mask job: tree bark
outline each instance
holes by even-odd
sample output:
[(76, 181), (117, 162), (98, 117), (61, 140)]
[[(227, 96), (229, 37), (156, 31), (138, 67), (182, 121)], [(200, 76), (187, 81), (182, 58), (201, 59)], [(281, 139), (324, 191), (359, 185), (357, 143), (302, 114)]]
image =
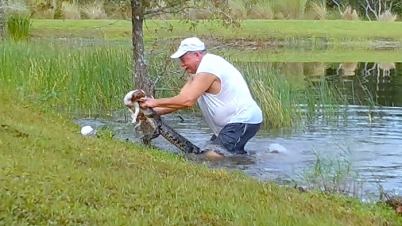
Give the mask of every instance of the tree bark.
[(133, 80), (136, 89), (143, 89), (148, 96), (154, 96), (154, 87), (152, 82), (148, 76), (148, 70), (145, 61), (144, 49), (143, 32), (144, 12), (144, 8), (141, 4), (141, 0), (131, 0), (132, 14), (132, 34), (133, 56), (133, 62), (134, 66), (133, 75)]
[(4, 0), (0, 0), (0, 39), (4, 39), (5, 37), (5, 25), (4, 8)]

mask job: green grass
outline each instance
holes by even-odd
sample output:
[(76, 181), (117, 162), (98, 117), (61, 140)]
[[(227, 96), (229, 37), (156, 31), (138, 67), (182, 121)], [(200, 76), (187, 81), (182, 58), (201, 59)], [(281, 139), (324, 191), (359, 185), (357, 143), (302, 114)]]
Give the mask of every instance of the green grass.
[(0, 46), (0, 51), (3, 56), (0, 60), (2, 67), (0, 74), (0, 79), (1, 83), (11, 88), (16, 95), (27, 100), (43, 104), (49, 107), (68, 112), (74, 113), (81, 110), (87, 113), (95, 111), (106, 114), (122, 107), (122, 99), (126, 93), (134, 87), (132, 80), (130, 50), (119, 47), (110, 47), (100, 46), (96, 48), (89, 47), (81, 49), (69, 46), (22, 43), (7, 43), (6, 46)]
[[(275, 39), (292, 41), (304, 39), (309, 39), (336, 42), (352, 41), (357, 42), (366, 42), (379, 39), (400, 41), (402, 38), (402, 23), (398, 22), (391, 23), (387, 22), (354, 21), (332, 20), (319, 21), (297, 20), (244, 20), (240, 28), (223, 28), (216, 22), (208, 22), (202, 23), (194, 30), (190, 30), (188, 24), (175, 20), (170, 21), (147, 21), (144, 30), (144, 35), (146, 40), (150, 40), (157, 37), (164, 39), (182, 38), (194, 35), (206, 38), (229, 40), (253, 40), (259, 42), (271, 41)], [(113, 20), (33, 20), (33, 26), (32, 35), (35, 37), (69, 37), (92, 38), (117, 39), (129, 39), (131, 36), (131, 21)]]
[(281, 188), (274, 184), (259, 182), (237, 173), (229, 173), (223, 170), (210, 170), (203, 166), (189, 163), (178, 156), (107, 138), (92, 138), (80, 136), (78, 127), (69, 122), (68, 117), (42, 112), (41, 107), (12, 95), (3, 83), (0, 87), (3, 94), (0, 98), (0, 122), (0, 168), (2, 184), (0, 188), (0, 217), (5, 225), (40, 225), (45, 224), (68, 225), (78, 224), (95, 225), (301, 225), (382, 225), (386, 222), (401, 225), (401, 218), (391, 210), (380, 206), (363, 204), (355, 200), (317, 193), (300, 193), (296, 190)]
[(351, 159), (351, 151), (349, 147), (343, 145), (339, 145), (341, 152), (337, 154), (332, 153), (331, 156), (323, 156), (313, 150), (315, 158), (315, 164), (303, 170), (306, 171), (301, 175), (303, 183), (310, 189), (315, 190), (319, 190), (333, 194), (338, 194), (349, 195), (361, 199), (363, 195), (364, 183), (358, 178), (362, 179), (358, 172), (353, 170)]
[(32, 23), (30, 19), (26, 17), (14, 15), (11, 15), (7, 20), (7, 30), (9, 37), (10, 37), (15, 41), (26, 40), (29, 38), (30, 30), (32, 26)]

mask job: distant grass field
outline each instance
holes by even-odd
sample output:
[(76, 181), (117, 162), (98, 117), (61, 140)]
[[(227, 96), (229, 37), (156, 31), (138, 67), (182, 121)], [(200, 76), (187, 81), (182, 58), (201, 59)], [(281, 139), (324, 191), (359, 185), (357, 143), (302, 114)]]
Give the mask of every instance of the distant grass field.
[[(378, 40), (391, 40), (398, 41), (402, 40), (402, 23), (398, 22), (381, 22), (359, 21), (329, 20), (318, 21), (294, 20), (247, 20), (243, 21), (240, 28), (224, 28), (216, 22), (210, 22), (206, 21), (198, 25), (195, 30), (190, 30), (190, 25), (176, 20), (170, 21), (146, 21), (144, 28), (145, 39), (150, 40), (155, 38), (164, 39), (180, 38), (195, 35), (206, 38), (211, 37), (215, 39), (232, 40), (242, 40), (269, 41), (273, 39), (293, 40), (306, 39), (320, 40), (336, 42), (350, 41), (363, 42)], [(33, 37), (70, 37), (110, 39), (114, 40), (129, 39), (131, 36), (131, 21), (115, 20), (33, 20), (33, 29), (32, 33)]]
[[(356, 62), (360, 61), (375, 62), (381, 61), (392, 62), (400, 62), (402, 58), (399, 50), (402, 46), (402, 23), (398, 22), (345, 21), (341, 20), (321, 21), (277, 21), (245, 20), (240, 28), (224, 28), (215, 22), (207, 22), (199, 24), (195, 30), (190, 30), (190, 25), (175, 19), (174, 21), (147, 21), (144, 27), (144, 38), (148, 46), (153, 39), (161, 43), (160, 49), (164, 48), (168, 51), (174, 51), (182, 37), (198, 36), (208, 43), (207, 47), (213, 52), (223, 55), (237, 61), (292, 62)], [(124, 44), (129, 48), (131, 35), (131, 21), (115, 20), (33, 20), (33, 28), (31, 34), (33, 38), (53, 39), (61, 38), (103, 40), (128, 42)]]

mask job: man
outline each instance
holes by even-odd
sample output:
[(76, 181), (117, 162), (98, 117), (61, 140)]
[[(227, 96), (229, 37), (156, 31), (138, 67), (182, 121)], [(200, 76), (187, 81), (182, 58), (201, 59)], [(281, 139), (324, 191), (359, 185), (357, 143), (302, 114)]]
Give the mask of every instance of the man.
[(230, 152), (234, 154), (244, 154), (248, 153), (244, 149), (245, 144), (254, 136), (259, 129), (263, 119), (261, 109), (254, 100), (251, 95), (248, 87), (241, 73), (231, 64), (221, 57), (213, 54), (207, 53), (204, 43), (196, 37), (192, 37), (182, 41), (177, 51), (170, 57), (175, 59), (179, 58), (181, 62), (181, 66), (191, 75), (188, 82), (181, 90), (179, 94), (171, 98), (153, 99), (148, 98), (140, 104), (143, 107), (148, 107), (152, 108), (160, 115), (167, 114), (186, 107), (191, 107), (197, 100), (205, 119), (214, 134), (210, 141), (223, 147)]

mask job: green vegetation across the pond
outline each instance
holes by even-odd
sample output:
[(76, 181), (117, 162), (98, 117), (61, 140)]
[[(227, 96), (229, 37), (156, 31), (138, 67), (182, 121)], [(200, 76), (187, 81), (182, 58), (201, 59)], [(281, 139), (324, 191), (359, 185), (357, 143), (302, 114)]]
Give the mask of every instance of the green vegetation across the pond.
[(238, 173), (229, 173), (223, 170), (211, 170), (204, 166), (191, 164), (180, 157), (105, 137), (95, 138), (80, 136), (78, 127), (70, 122), (66, 116), (41, 111), (42, 108), (25, 99), (13, 97), (11, 91), (18, 88), (7, 86), (2, 82), (0, 89), (3, 94), (0, 98), (0, 122), (0, 169), (2, 177), (0, 212), (2, 223), (9, 225), (38, 225), (47, 224), (66, 225), (75, 224), (98, 225), (235, 225), (347, 225), (401, 225), (401, 218), (392, 210), (380, 205), (363, 204), (356, 200), (317, 193), (301, 193), (297, 190), (282, 188), (274, 184), (260, 182)]
[[(195, 30), (190, 30), (190, 24), (176, 20), (166, 21), (146, 21), (144, 28), (145, 40), (181, 38), (196, 35), (200, 37), (218, 39), (229, 42), (233, 40), (252, 40), (258, 42), (267, 42), (275, 40), (282, 40), (290, 42), (296, 42), (302, 40), (309, 40), (315, 43), (326, 42), (331, 42), (341, 46), (343, 42), (355, 42), (360, 47), (373, 41), (383, 40), (390, 41), (402, 41), (402, 23), (396, 22), (349, 21), (339, 20), (330, 20), (318, 21), (310, 20), (246, 20), (242, 22), (240, 28), (224, 28), (216, 22), (210, 22), (206, 21), (198, 25)], [(131, 21), (117, 20), (33, 20), (32, 36), (38, 38), (58, 37), (67, 38), (82, 38), (105, 39), (111, 39), (115, 40), (130, 39), (131, 35)]]

